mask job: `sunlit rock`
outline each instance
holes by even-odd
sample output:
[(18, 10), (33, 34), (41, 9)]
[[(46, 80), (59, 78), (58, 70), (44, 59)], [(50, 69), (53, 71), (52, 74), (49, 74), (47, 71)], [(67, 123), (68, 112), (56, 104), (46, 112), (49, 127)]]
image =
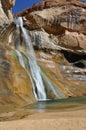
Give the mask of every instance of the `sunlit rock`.
[(64, 37), (63, 35), (60, 40), (60, 44), (63, 46), (66, 46), (68, 48), (77, 49), (81, 49), (86, 50), (86, 35), (85, 35), (81, 33), (80, 34), (76, 32), (73, 32), (65, 31)]
[(25, 10), (15, 15), (18, 16), (24, 16), (26, 21), (27, 28), (32, 30), (34, 29), (38, 29), (42, 27), (49, 33), (58, 34), (60, 34), (64, 33), (64, 30), (67, 29), (71, 31), (72, 30), (81, 32), (86, 34), (86, 29), (85, 31), (86, 23), (86, 16), (85, 18), (86, 10), (86, 3), (82, 2), (79, 0), (70, 0), (72, 1), (65, 0), (59, 1), (61, 0), (53, 0), (55, 1), (49, 0), (50, 1), (45, 0), (37, 4), (32, 6), (32, 7)]
[[(35, 31), (36, 33), (34, 34), (39, 35), (37, 34), (37, 31), (41, 31), (42, 28), (46, 33), (46, 37), (47, 37), (47, 33), (53, 36), (54, 39), (58, 39), (59, 43), (61, 43), (65, 42), (64, 44), (69, 48), (73, 47), (73, 48), (86, 50), (85, 44), (86, 24), (86, 16), (85, 18), (86, 10), (86, 3), (83, 2), (79, 0), (70, 0), (72, 1), (64, 0), (61, 1), (57, 0), (53, 0), (55, 1), (49, 0), (50, 1), (45, 0), (41, 2), (32, 6), (32, 7), (20, 12), (21, 13), (18, 13), (14, 16), (22, 16), (24, 20), (24, 26), (29, 30), (34, 32)], [(65, 33), (65, 32), (69, 31), (70, 35)], [(63, 47), (65, 46), (63, 44), (59, 44)], [(73, 36), (74, 34), (74, 38)], [(59, 41), (60, 40), (62, 41)]]
[(3, 26), (5, 27), (8, 23), (9, 24), (13, 19), (12, 10), (11, 9), (14, 5), (15, 4), (15, 0), (1, 0), (0, 3), (0, 26), (4, 27)]
[(47, 32), (43, 31), (34, 31), (36, 32), (32, 32), (31, 38), (34, 46), (39, 49), (47, 49), (56, 50), (58, 42), (58, 39), (53, 36), (54, 35), (49, 35)]

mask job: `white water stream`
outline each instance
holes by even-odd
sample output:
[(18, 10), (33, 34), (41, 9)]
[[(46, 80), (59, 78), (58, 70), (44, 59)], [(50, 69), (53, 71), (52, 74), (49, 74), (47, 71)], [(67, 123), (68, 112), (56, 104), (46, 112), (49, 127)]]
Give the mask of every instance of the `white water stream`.
[[(20, 63), (22, 67), (23, 68), (25, 69), (30, 77), (30, 78), (32, 85), (34, 95), (36, 99), (36, 100), (40, 101), (53, 99), (50, 97), (53, 95), (54, 95), (56, 100), (57, 99), (64, 98), (64, 94), (61, 92), (59, 88), (55, 86), (53, 82), (44, 74), (40, 68), (37, 63), (35, 54), (31, 40), (29, 33), (30, 32), (26, 30), (23, 26), (23, 21), (22, 17), (19, 17), (14, 19), (14, 22), (16, 26), (16, 30), (10, 34), (9, 39), (9, 43), (13, 43), (13, 45), (14, 45), (16, 49), (15, 50), (16, 53)], [(13, 42), (12, 38), (16, 33), (16, 38)]]
[[(24, 42), (25, 40), (25, 45), (27, 49), (28, 57), (28, 63), (30, 67), (31, 75), (32, 78), (34, 82), (36, 99), (39, 100), (46, 100), (46, 94), (44, 85), (42, 79), (40, 72), (40, 69), (38, 65), (37, 66), (36, 58), (32, 44), (29, 36), (27, 31), (23, 26), (23, 21), (21, 17), (18, 18), (14, 20), (14, 21), (16, 25), (17, 29), (20, 28), (21, 28), (23, 34)], [(20, 62), (22, 67), (25, 68), (23, 60), (21, 55), (17, 50), (17, 52), (19, 59)]]

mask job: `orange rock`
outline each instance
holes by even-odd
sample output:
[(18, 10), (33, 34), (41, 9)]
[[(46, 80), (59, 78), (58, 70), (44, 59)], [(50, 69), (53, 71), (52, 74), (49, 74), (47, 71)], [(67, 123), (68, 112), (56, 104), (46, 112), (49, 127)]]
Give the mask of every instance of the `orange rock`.
[(80, 34), (76, 32), (73, 32), (65, 31), (65, 35), (61, 37), (60, 42), (60, 43), (62, 46), (66, 46), (67, 48), (78, 49), (82, 49), (86, 50), (86, 36), (85, 35), (80, 33)]
[(51, 1), (53, 0), (45, 0), (41, 2), (32, 6), (32, 7), (25, 10), (15, 15), (16, 16), (23, 16), (25, 20), (25, 23), (28, 29), (32, 30), (37, 29), (44, 28), (48, 33), (52, 33), (56, 35), (58, 34), (62, 34), (65, 32), (65, 28), (67, 30), (73, 31), (77, 31), (86, 34), (86, 28), (85, 30), (86, 24), (86, 20), (85, 16), (86, 12), (86, 3), (84, 3), (78, 0), (70, 0), (72, 1), (66, 0), (57, 0)]
[(4, 48), (0, 46), (1, 51), (0, 52), (0, 100), (1, 98), (0, 103), (1, 104), (5, 103), (5, 105), (11, 105), (13, 108), (13, 106), (17, 107), (27, 105), (25, 104), (30, 104), (34, 102), (35, 102), (34, 93), (33, 95), (31, 84), (30, 78), (26, 71), (22, 68), (20, 64), (16, 55), (14, 55), (14, 51), (10, 48), (6, 47), (7, 48)]
[[(43, 28), (48, 34), (52, 34), (57, 37), (61, 36), (59, 40), (62, 40), (58, 43), (66, 42), (65, 43), (61, 45), (65, 45), (64, 44), (68, 47), (71, 48), (71, 47), (75, 48), (84, 49), (86, 50), (85, 44), (86, 38), (85, 40), (86, 30), (86, 3), (82, 2), (79, 0), (45, 0), (41, 2), (32, 6), (32, 7), (25, 10), (15, 15), (18, 16), (23, 16), (24, 20), (24, 24), (27, 29), (33, 31), (38, 31), (42, 29)], [(71, 35), (68, 35), (64, 36), (66, 30), (70, 32)], [(76, 36), (72, 37), (74, 35), (75, 35), (78, 34), (78, 40), (77, 41)], [(72, 34), (72, 32), (77, 32), (74, 34)], [(84, 36), (80, 36), (82, 33), (83, 35)], [(81, 40), (81, 39), (83, 39), (82, 43)], [(79, 46), (78, 44), (79, 41)], [(79, 36), (79, 32), (80, 34)], [(72, 44), (73, 43), (75, 44)]]

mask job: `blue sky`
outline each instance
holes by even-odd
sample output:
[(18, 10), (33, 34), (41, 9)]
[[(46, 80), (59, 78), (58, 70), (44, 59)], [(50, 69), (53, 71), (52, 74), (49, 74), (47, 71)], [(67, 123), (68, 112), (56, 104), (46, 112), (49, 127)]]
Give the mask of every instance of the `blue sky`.
[(27, 8), (33, 5), (34, 4), (39, 2), (43, 0), (16, 0), (15, 6), (14, 6), (12, 10), (13, 10), (13, 14)]
[(80, 1), (86, 2), (86, 0), (82, 0)]
[[(31, 6), (34, 4), (39, 2), (43, 0), (21, 0), (23, 1), (19, 0), (16, 0), (16, 3), (14, 7), (13, 8), (13, 14), (18, 12)], [(86, 0), (82, 0), (80, 1), (86, 2)]]

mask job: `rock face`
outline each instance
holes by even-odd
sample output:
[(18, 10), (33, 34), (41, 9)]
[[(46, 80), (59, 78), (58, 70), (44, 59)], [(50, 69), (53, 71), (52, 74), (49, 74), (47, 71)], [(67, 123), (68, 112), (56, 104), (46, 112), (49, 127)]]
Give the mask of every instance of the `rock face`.
[(0, 3), (0, 26), (4, 26), (10, 23), (13, 19), (13, 18), (12, 14), (11, 9), (15, 3), (15, 0), (1, 0)]
[(65, 31), (65, 35), (61, 37), (60, 42), (60, 44), (65, 46), (66, 48), (66, 46), (73, 49), (77, 48), (78, 49), (82, 49), (86, 50), (86, 36), (84, 34), (80, 33), (80, 34), (76, 32), (73, 32)]
[[(63, 30), (64, 32), (64, 28), (71, 30), (82, 31), (84, 34), (85, 32), (85, 20), (86, 20), (85, 16), (86, 10), (85, 11), (86, 5), (86, 3), (81, 2), (78, 0), (71, 0), (73, 1), (63, 0), (62, 1), (56, 0), (53, 1), (49, 0), (44, 0), (44, 1), (36, 5), (32, 6), (32, 8), (30, 8), (24, 11), (19, 14), (18, 13), (18, 17), (20, 15), (24, 16), (27, 20), (28, 27), (29, 29), (33, 29), (42, 27), (46, 29), (45, 30), (53, 33), (56, 34), (58, 33), (62, 33)], [(61, 32), (60, 32), (59, 32), (59, 28), (61, 25), (62, 29), (62, 30), (60, 29)], [(84, 28), (83, 26), (84, 23)]]
[[(21, 12), (15, 15), (16, 16), (23, 16), (25, 21), (25, 25), (27, 28), (28, 29), (32, 31), (33, 30), (41, 30), (42, 27), (47, 33), (55, 35), (58, 39), (58, 36), (63, 37), (63, 35), (65, 35), (66, 30), (72, 33), (73, 32), (77, 32), (76, 34), (80, 36), (78, 33), (80, 33), (84, 35), (81, 37), (86, 37), (84, 36), (86, 33), (86, 3), (82, 2), (79, 0), (70, 0), (72, 1), (66, 0), (61, 0), (63, 1), (57, 0), (45, 0), (37, 4), (32, 6), (32, 7)], [(74, 42), (75, 45), (71, 44), (71, 45), (68, 44), (68, 47), (73, 45), (74, 46), (78, 46), (75, 44), (78, 44), (77, 38), (71, 39), (70, 37), (70, 40), (72, 40), (71, 43)], [(83, 49), (85, 49), (83, 44), (83, 47), (79, 46)], [(62, 42), (61, 43), (63, 43), (63, 46), (66, 44)], [(86, 39), (84, 39), (84, 43), (86, 40)], [(60, 44), (60, 39), (59, 38), (59, 42)]]
[(34, 31), (36, 32), (33, 31), (31, 36), (33, 44), (36, 48), (41, 49), (48, 49), (55, 50), (57, 47), (58, 42), (56, 38), (51, 35), (50, 36), (47, 32), (43, 31)]
[(1, 3), (3, 10), (9, 19), (13, 19), (12, 13), (11, 10), (15, 3), (15, 0), (1, 0)]
[[(43, 71), (48, 77), (52, 82), (53, 83), (54, 83), (56, 87), (60, 89), (63, 94), (64, 92), (65, 97), (67, 98), (74, 97), (85, 96), (86, 92), (86, 81), (85, 83), (86, 77), (86, 70), (84, 69), (73, 66), (70, 62), (69, 64), (68, 62), (63, 55), (59, 52), (56, 53), (52, 51), (49, 52), (51, 53), (45, 52), (47, 53), (40, 51), (42, 52), (38, 51), (40, 52), (37, 52), (38, 62), (41, 67)], [(69, 55), (70, 55), (70, 53), (66, 54)]]
[(4, 47), (0, 46), (0, 105), (7, 105), (7, 106), (11, 105), (11, 107), (20, 107), (26, 104), (33, 103), (35, 100), (31, 87), (31, 82), (29, 77), (25, 71), (24, 70), (19, 63), (19, 61), (17, 55), (17, 54), (12, 48), (8, 47)]

